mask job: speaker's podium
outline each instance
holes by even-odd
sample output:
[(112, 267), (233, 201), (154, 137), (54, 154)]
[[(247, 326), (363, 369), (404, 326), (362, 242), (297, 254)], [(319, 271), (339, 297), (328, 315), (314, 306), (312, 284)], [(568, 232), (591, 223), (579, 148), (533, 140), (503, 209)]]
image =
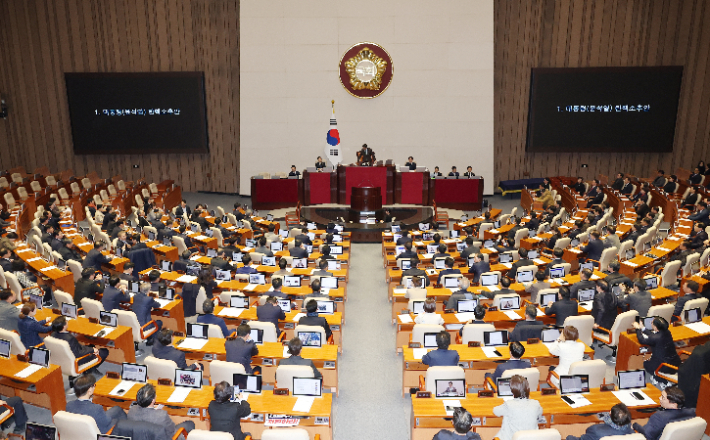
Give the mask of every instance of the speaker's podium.
[(382, 208), (382, 202), (381, 187), (351, 187), (351, 193), (350, 216), (349, 220), (358, 223), (372, 223), (384, 219), (384, 211)]

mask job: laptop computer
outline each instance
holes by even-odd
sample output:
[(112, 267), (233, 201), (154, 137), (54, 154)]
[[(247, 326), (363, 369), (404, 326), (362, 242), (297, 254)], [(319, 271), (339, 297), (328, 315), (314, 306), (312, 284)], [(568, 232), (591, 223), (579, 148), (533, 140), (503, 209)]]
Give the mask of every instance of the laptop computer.
[(528, 253), (528, 258), (531, 259), (535, 259), (539, 257), (539, 252), (535, 250), (530, 250)]
[(242, 262), (243, 253), (239, 252), (233, 252), (232, 255), (232, 261), (240, 263), (241, 262)]
[(148, 231), (147, 236), (149, 241), (154, 241), (156, 238), (156, 234), (154, 232), (150, 231)]
[(202, 371), (198, 370), (188, 370), (176, 369), (175, 374), (174, 387), (182, 387), (194, 389), (202, 389)]
[(208, 339), (208, 325), (202, 324), (196, 324), (186, 323), (186, 331), (187, 329), (186, 336), (188, 337), (200, 339)]
[(503, 311), (506, 310), (516, 310), (520, 309), (520, 297), (516, 295), (517, 296), (503, 296), (499, 298), (499, 310)]
[(484, 346), (508, 346), (508, 332), (505, 330), (497, 330), (495, 331), (490, 331), (484, 332)]
[(286, 275), (285, 277), (284, 275), (284, 284), (283, 282), (284, 287), (301, 287), (301, 277), (299, 276), (290, 276)]
[(341, 262), (337, 260), (327, 260), (328, 268), (328, 270), (341, 270)]
[(137, 281), (130, 281), (129, 280), (128, 285), (130, 292), (134, 293), (138, 293), (140, 290), (140, 283)]
[(28, 299), (36, 305), (36, 309), (41, 310), (43, 307), (43, 295), (31, 293), (30, 294)]
[(232, 295), (231, 297), (230, 295), (230, 307), (235, 308), (240, 308), (245, 309), (249, 308), (249, 298), (245, 296), (236, 295)]
[(458, 300), (457, 303), (457, 313), (460, 313), (473, 312), (476, 307), (478, 304), (478, 300), (474, 299), (466, 299), (462, 300)]
[(411, 260), (408, 260), (404, 259), (400, 261), (401, 268), (403, 271), (411, 269), (411, 264), (412, 264)]
[(291, 312), (291, 301), (288, 299), (281, 299), (277, 298), (277, 302), (279, 306), (284, 312), (285, 313), (287, 313)]
[(78, 315), (78, 310), (76, 304), (61, 303), (61, 312), (62, 316), (64, 316), (68, 318), (76, 319)]
[(335, 310), (335, 302), (331, 300), (317, 300), (317, 312), (320, 314), (327, 314), (331, 315), (334, 314)]
[(559, 382), (560, 386), (560, 395), (583, 393), (587, 393), (590, 391), (589, 384), (589, 375), (562, 375)]
[(497, 286), (499, 283), (499, 275), (497, 274), (482, 274), (479, 279), (480, 285), (484, 287), (491, 286)]
[(554, 342), (560, 337), (561, 333), (560, 329), (554, 328), (544, 328), (541, 333), (541, 339), (543, 343), (550, 343)]
[(122, 363), (121, 380), (142, 383), (147, 383), (147, 366), (138, 364), (130, 363)]
[(580, 263), (580, 270), (587, 269), (594, 271), (594, 263), (590, 262)]
[(7, 359), (10, 357), (11, 349), (11, 341), (3, 339), (0, 339), (0, 357)]
[(100, 316), (99, 321), (101, 325), (112, 327), (117, 327), (117, 319), (118, 315), (114, 313), (104, 311), (100, 311)]
[(593, 288), (589, 288), (591, 289), (580, 289), (578, 292), (578, 298), (579, 302), (585, 302), (594, 300), (595, 295), (597, 291)]
[(401, 232), (401, 226), (399, 225), (392, 225), (391, 230), (392, 233), (396, 233)]
[(245, 242), (245, 246), (249, 248), (253, 248), (256, 247), (256, 243), (254, 239), (246, 239)]
[(423, 336), (423, 347), (426, 348), (438, 348), (438, 346), (436, 342), (436, 337), (438, 333), (439, 332), (426, 332)]
[(240, 392), (252, 394), (261, 394), (262, 390), (262, 376), (260, 375), (245, 374), (235, 373), (233, 376), (233, 384), (234, 388), (235, 396)]
[(641, 323), (646, 330), (652, 330), (652, 325), (653, 321), (656, 317), (657, 316), (652, 316), (642, 317), (636, 316), (636, 322)]
[(499, 263), (508, 263), (512, 261), (514, 259), (513, 258), (512, 254), (508, 253), (502, 253), (500, 254), (499, 255)]
[[(66, 261), (62, 259), (57, 259), (56, 264), (57, 268), (61, 270), (65, 270), (66, 268)], [(117, 250), (119, 249), (121, 248), (117, 248)], [(119, 257), (121, 256), (119, 255), (118, 255)]]
[(642, 278), (645, 282), (647, 287), (646, 290), (650, 290), (658, 288), (658, 278), (654, 276), (650, 276), (652, 277)]
[(292, 396), (322, 397), (322, 378), (311, 378), (293, 377), (293, 389)]
[(275, 257), (273, 257), (263, 256), (262, 259), (261, 264), (265, 266), (275, 267), (276, 265), (276, 261)]
[(332, 289), (337, 289), (338, 287), (338, 278), (336, 277), (321, 277), (320, 280), (321, 284), (321, 288)]
[(216, 249), (208, 248), (206, 252), (206, 256), (209, 258), (213, 258), (217, 257), (217, 251)]
[(341, 235), (335, 234), (337, 235), (333, 235), (332, 240), (333, 243), (342, 243), (343, 239), (342, 235)]
[(428, 246), (427, 244), (427, 253), (432, 254), (434, 254), (438, 252), (438, 246), (433, 244), (429, 244)]
[(436, 398), (465, 398), (466, 394), (466, 388), (465, 379), (435, 379), (435, 394)]
[(301, 342), (304, 347), (321, 347), (322, 345), (321, 336), (321, 332), (307, 332), (299, 331), (297, 335)]
[(343, 255), (344, 251), (344, 248), (341, 246), (336, 246), (330, 245), (330, 254), (333, 255)]
[(217, 269), (215, 271), (215, 279), (219, 281), (230, 281), (231, 279), (231, 271), (227, 270), (223, 270)]
[(466, 249), (467, 246), (465, 242), (460, 242), (456, 243), (456, 248), (458, 252), (461, 252)]
[(27, 422), (25, 432), (25, 440), (56, 440), (56, 427), (34, 423), (32, 422)]
[(284, 250), (283, 249), (283, 243), (276, 241), (270, 243), (270, 249), (272, 252), (276, 252)]
[(201, 270), (201, 265), (197, 264), (190, 264), (186, 266), (186, 275), (195, 276), (199, 276), (199, 274)]
[(274, 217), (272, 214), (267, 214), (266, 216), (266, 220), (270, 222), (273, 221)]
[(532, 282), (534, 278), (533, 275), (533, 271), (531, 270), (518, 270), (516, 275), (518, 283), (531, 282)]
[(293, 260), (292, 258), (291, 268), (306, 268), (307, 266), (307, 259), (305, 258), (294, 258)]
[(685, 323), (692, 323), (700, 321), (702, 318), (701, 308), (694, 308), (692, 309), (686, 309), (684, 312)]
[[(645, 370), (639, 369), (640, 370), (619, 371), (617, 374), (617, 383), (620, 390), (637, 390), (645, 388), (646, 384), (645, 377)], [(638, 398), (643, 397), (639, 395), (634, 397)]]
[(554, 292), (550, 293), (540, 294), (539, 299), (539, 304), (545, 306), (551, 302), (556, 302), (558, 299), (558, 293)]
[(39, 365), (46, 368), (49, 366), (50, 354), (49, 350), (41, 348), (35, 347), (30, 347), (29, 352), (29, 363), (36, 364), (34, 365)]
[(280, 231), (279, 229), (279, 235), (283, 238), (288, 238), (289, 234), (289, 231), (285, 229), (281, 229)]
[(437, 269), (441, 270), (445, 269), (445, 258), (438, 258), (434, 260), (434, 265), (435, 269)]
[(164, 271), (171, 271), (172, 269), (172, 263), (168, 260), (162, 260), (160, 264), (160, 269)]
[(249, 283), (252, 284), (264, 285), (265, 283), (265, 275), (260, 273), (251, 273), (253, 274), (249, 274)]
[(428, 223), (419, 223), (419, 230), (424, 231), (428, 231), (430, 228), (430, 224)]
[(212, 238), (214, 234), (214, 231), (211, 229), (205, 229), (203, 232), (204, 235), (209, 238)]
[(460, 286), (460, 278), (456, 277), (447, 277), (445, 278), (444, 279), (444, 287), (447, 288), (453, 289), (461, 287)]
[(497, 393), (498, 397), (512, 397), (513, 395), (510, 384), (512, 378), (500, 378), (500, 377), (496, 379)]
[(484, 247), (487, 248), (491, 248), (495, 246), (495, 242), (494, 241), (489, 239), (484, 241)]
[(255, 328), (251, 328), (250, 332), (250, 336), (251, 338), (255, 343), (255, 344), (259, 345), (263, 344), (263, 338), (264, 330), (262, 329)]

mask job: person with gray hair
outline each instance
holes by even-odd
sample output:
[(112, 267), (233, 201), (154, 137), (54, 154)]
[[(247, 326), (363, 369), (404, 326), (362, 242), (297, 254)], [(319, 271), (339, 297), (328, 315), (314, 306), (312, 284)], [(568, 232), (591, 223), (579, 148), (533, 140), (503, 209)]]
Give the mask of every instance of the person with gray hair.
[(197, 324), (209, 324), (218, 326), (221, 330), (224, 338), (228, 337), (230, 333), (223, 318), (213, 315), (215, 304), (214, 306), (213, 300), (205, 299), (203, 303), (202, 307), (204, 314), (198, 315), (197, 320)]
[[(162, 409), (163, 405), (156, 405), (156, 398), (157, 394), (154, 385), (150, 384), (146, 384), (138, 390), (135, 403), (131, 404), (127, 416), (128, 420), (147, 422), (162, 426), (165, 430), (166, 438), (172, 438), (176, 431), (181, 428), (185, 428), (188, 433), (196, 428), (193, 421), (186, 421), (176, 425), (172, 420), (166, 410)], [(179, 438), (183, 439), (185, 437), (181, 436)]]
[(278, 365), (299, 365), (308, 366), (312, 368), (313, 372), (315, 378), (320, 378), (323, 376), (317, 368), (316, 368), (311, 359), (305, 359), (302, 357), (300, 355), (302, 348), (302, 342), (297, 336), (288, 341), (288, 351), (291, 356), (280, 361)]
[(461, 407), (456, 407), (454, 411), (452, 422), (455, 432), (441, 429), (433, 438), (433, 440), (461, 440), (465, 439), (474, 440), (481, 440), (480, 435), (471, 431), (473, 424), (473, 417), (467, 410)]
[(480, 297), (474, 293), (467, 291), (470, 286), (470, 280), (465, 277), (460, 280), (460, 289), (452, 294), (447, 301), (445, 307), (447, 309), (457, 309), (457, 303), (461, 300), (466, 300), (477, 299)]
[[(151, 288), (151, 283), (142, 282), (140, 283), (139, 292), (133, 296), (133, 300), (132, 309), (135, 314), (139, 324), (143, 327), (152, 320), (151, 313), (152, 309), (158, 309), (162, 306), (158, 301), (147, 295)], [(157, 331), (148, 338), (147, 345), (152, 346), (155, 338), (158, 332)], [(158, 331), (162, 328), (162, 320), (155, 320)]]

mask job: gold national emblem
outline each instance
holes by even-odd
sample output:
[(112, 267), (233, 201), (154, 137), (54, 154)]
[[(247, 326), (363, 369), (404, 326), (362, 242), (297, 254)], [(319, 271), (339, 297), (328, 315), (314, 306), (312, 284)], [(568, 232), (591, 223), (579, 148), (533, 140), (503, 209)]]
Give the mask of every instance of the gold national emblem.
[(387, 68), (388, 62), (371, 51), (369, 47), (365, 47), (354, 56), (345, 62), (345, 67), (350, 79), (350, 84), (354, 90), (380, 90), (382, 83), (382, 78)]

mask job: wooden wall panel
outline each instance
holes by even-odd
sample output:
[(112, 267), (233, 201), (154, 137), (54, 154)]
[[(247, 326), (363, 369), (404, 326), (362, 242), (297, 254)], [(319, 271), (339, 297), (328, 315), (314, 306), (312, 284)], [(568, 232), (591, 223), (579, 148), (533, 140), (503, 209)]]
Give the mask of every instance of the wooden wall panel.
[[(118, 0), (103, 2), (88, 0), (0, 0), (0, 90), (7, 98), (10, 114), (6, 120), (0, 120), (0, 169), (22, 165), (29, 170), (46, 165), (54, 172), (70, 168), (79, 176), (96, 170), (100, 176), (122, 175), (127, 181), (143, 177), (155, 183), (171, 177), (187, 191), (213, 191), (234, 193), (239, 191), (239, 33), (238, 0)], [(73, 154), (63, 72), (191, 71), (204, 71), (210, 154), (79, 156)], [(133, 169), (132, 164), (140, 164), (140, 169)]]
[[(523, 1), (495, 0), (495, 181), (524, 178), (526, 172), (532, 177), (559, 175), (580, 175), (590, 179), (600, 173), (609, 175), (620, 171), (648, 177), (656, 168), (663, 168), (668, 172), (680, 167), (692, 168), (697, 161), (710, 159), (710, 27), (702, 23), (710, 23), (710, 3), (698, 0), (681, 1), (673, 0), (529, 0)], [(685, 65), (677, 123), (674, 152), (661, 154), (525, 153), (530, 80), (530, 69), (536, 67), (650, 66), (658, 65)], [(590, 168), (581, 168), (582, 163), (588, 164)]]

